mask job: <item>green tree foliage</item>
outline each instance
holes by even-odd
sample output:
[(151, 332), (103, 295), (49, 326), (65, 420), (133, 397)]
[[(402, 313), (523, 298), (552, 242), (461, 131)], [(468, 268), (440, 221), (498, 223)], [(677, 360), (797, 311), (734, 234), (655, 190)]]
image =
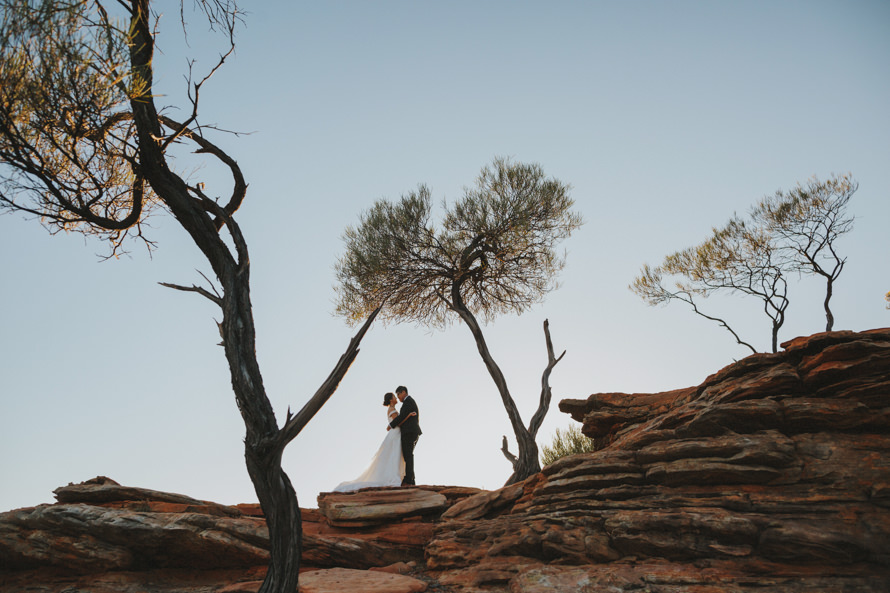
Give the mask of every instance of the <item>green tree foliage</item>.
[(686, 303), (696, 314), (718, 323), (733, 335), (736, 342), (756, 352), (724, 319), (704, 313), (700, 307), (701, 300), (717, 292), (726, 292), (751, 296), (759, 300), (765, 315), (770, 319), (772, 352), (778, 348), (778, 333), (783, 324), (789, 303), (787, 277), (793, 272), (820, 275), (826, 279), (827, 289), (824, 303), (829, 331), (834, 323), (829, 306), (833, 284), (839, 275), (846, 260), (838, 255), (835, 243), (838, 237), (852, 229), (852, 218), (846, 214), (846, 205), (858, 186), (848, 175), (821, 182), (815, 179), (787, 193), (780, 191), (758, 203), (746, 220), (735, 215), (724, 227), (712, 229), (712, 235), (699, 245), (667, 255), (662, 263), (654, 268), (646, 264), (629, 288), (652, 306), (677, 301)]
[(337, 313), (353, 323), (379, 307), (382, 319), (441, 327), (452, 321), (455, 315), (468, 326), (507, 411), (520, 449), (518, 458), (508, 451), (505, 436), (503, 452), (515, 469), (508, 483), (519, 481), (539, 470), (537, 446), (534, 439), (550, 403), (549, 373), (561, 357), (555, 358), (546, 321), (544, 327), (548, 350), (548, 364), (543, 375), (540, 405), (528, 426), (524, 425), (501, 371), (489, 351), (477, 317), (487, 322), (504, 313), (521, 314), (556, 286), (555, 276), (565, 263), (554, 247), (582, 224), (581, 217), (570, 210), (573, 204), (567, 184), (545, 176), (540, 166), (498, 158), (482, 170), (473, 188), (466, 189), (463, 197), (446, 208), (439, 227), (433, 223), (431, 190), (422, 185), (396, 202), (381, 199), (360, 216), (360, 223), (344, 231), (345, 252), (337, 262)]
[(119, 248), (122, 240), (130, 233), (140, 233), (141, 223), (158, 201), (139, 173), (135, 128), (129, 109), (130, 99), (144, 92), (128, 65), (129, 39), (125, 26), (111, 19), (101, 5), (88, 2), (17, 2), (6, 0), (2, 3), (2, 24), (0, 28), (0, 118), (0, 161), (4, 165), (0, 182), (0, 206), (37, 215), (49, 231), (77, 231), (110, 240), (113, 251)]
[(541, 452), (541, 466), (548, 466), (560, 458), (574, 454), (591, 452), (595, 450), (594, 440), (586, 436), (577, 425), (573, 424), (564, 430), (556, 428), (551, 445), (543, 445)]
[[(245, 461), (269, 528), (271, 562), (260, 592), (291, 593), (297, 589), (302, 536), (300, 511), (295, 492), (281, 465), (283, 451), (331, 396), (357, 354), (360, 341), (376, 315), (373, 311), (325, 382), (295, 416), (289, 413), (280, 429), (264, 387), (256, 357), (255, 332), (249, 288), (250, 264), (247, 244), (235, 219), (248, 187), (236, 161), (207, 136), (215, 130), (197, 124), (201, 87), (234, 50), (234, 30), (242, 15), (231, 0), (198, 0), (211, 29), (223, 33), (227, 49), (202, 80), (188, 74), (182, 122), (166, 117), (153, 89), (155, 37), (158, 24), (148, 0), (118, 0), (107, 5), (121, 16), (117, 21), (99, 0), (0, 0), (0, 209), (36, 215), (51, 232), (78, 232), (108, 241), (113, 256), (129, 235), (154, 246), (143, 234), (146, 217), (160, 206), (172, 214), (207, 259), (219, 286), (165, 286), (200, 294), (216, 304), (223, 315), (219, 328), (229, 366), (235, 398), (245, 424)], [(205, 185), (176, 170), (172, 151), (181, 146), (224, 166), (233, 177), (227, 196), (217, 200), (205, 194)]]
[(799, 184), (789, 192), (778, 191), (772, 196), (765, 197), (753, 210), (753, 218), (766, 228), (767, 232), (774, 235), (785, 253), (788, 268), (798, 272), (821, 276), (826, 281), (826, 295), (823, 303), (826, 316), (826, 331), (832, 331), (834, 318), (830, 305), (834, 285), (847, 260), (838, 253), (836, 243), (839, 237), (852, 230), (854, 218), (846, 212), (848, 202), (858, 188), (858, 183), (848, 174), (841, 176), (835, 176), (823, 182), (814, 177), (804, 185)]

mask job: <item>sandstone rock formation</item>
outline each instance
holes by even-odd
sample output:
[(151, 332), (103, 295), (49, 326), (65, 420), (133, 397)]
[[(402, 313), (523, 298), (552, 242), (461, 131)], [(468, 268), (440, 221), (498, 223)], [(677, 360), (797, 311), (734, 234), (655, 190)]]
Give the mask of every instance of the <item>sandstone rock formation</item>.
[[(55, 490), (58, 503), (0, 513), (0, 591), (64, 591), (76, 586), (91, 591), (189, 591), (193, 593), (216, 591), (255, 591), (262, 580), (268, 560), (268, 534), (263, 516), (256, 505), (225, 506), (176, 494), (123, 486), (104, 476)], [(332, 524), (322, 512), (310, 508), (303, 511), (304, 540), (303, 568), (363, 569), (423, 561), (425, 545), (432, 535), (432, 524), (451, 503), (476, 493), (479, 489), (432, 487), (404, 489), (371, 489), (349, 494), (330, 494), (319, 498), (332, 517), (342, 517), (344, 508), (362, 507), (363, 511), (349, 511), (359, 529)], [(392, 591), (419, 591), (420, 583), (371, 575), (368, 582), (390, 582)], [(324, 590), (334, 577), (318, 574), (313, 577), (317, 590)], [(351, 583), (361, 577), (350, 572)]]
[(402, 488), (398, 489), (382, 488), (352, 493), (328, 493), (318, 497), (319, 508), (332, 526), (343, 527), (363, 527), (387, 524), (404, 517), (438, 515), (447, 508), (448, 502), (445, 496), (437, 492), (414, 488)]
[[(611, 593), (874, 593), (890, 591), (890, 329), (863, 332), (832, 332), (789, 341), (781, 353), (752, 355), (707, 378), (700, 386), (654, 394), (595, 394), (583, 400), (562, 400), (559, 409), (572, 415), (597, 444), (598, 451), (562, 458), (525, 482), (494, 491), (438, 486), (321, 494), (316, 509), (303, 509), (305, 569), (327, 569), (304, 574), (304, 591), (370, 590), (469, 593), (554, 593), (558, 592)], [(258, 505), (225, 506), (180, 495), (122, 486), (105, 477), (55, 490), (58, 503), (0, 513), (0, 589), (5, 593), (117, 592), (254, 593), (263, 579), (268, 558), (266, 528)]]
[(300, 580), (300, 593), (341, 593), (349, 591), (368, 593), (421, 593), (427, 589), (427, 582), (407, 576), (381, 572), (337, 568), (326, 570), (307, 572), (302, 574)]
[(701, 386), (656, 394), (595, 394), (584, 400), (562, 400), (560, 409), (582, 423), (584, 433), (598, 442), (597, 452), (562, 458), (522, 484), (468, 498), (447, 511), (427, 548), (427, 568), (458, 590), (550, 591), (765, 592), (890, 591), (890, 329), (862, 333), (834, 332), (793, 340), (778, 354), (753, 355), (710, 376)]

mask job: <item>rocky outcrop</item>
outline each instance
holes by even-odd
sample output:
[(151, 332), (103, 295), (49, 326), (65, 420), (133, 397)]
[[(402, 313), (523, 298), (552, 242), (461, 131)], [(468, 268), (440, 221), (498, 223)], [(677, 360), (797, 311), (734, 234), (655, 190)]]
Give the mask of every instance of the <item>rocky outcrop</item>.
[[(242, 585), (228, 591), (255, 591), (263, 577), (268, 560), (268, 531), (258, 505), (225, 506), (181, 495), (123, 486), (103, 476), (78, 484), (70, 484), (55, 491), (58, 503), (0, 513), (0, 588), (4, 591), (64, 591), (76, 586), (93, 591), (144, 591), (146, 586), (157, 591), (216, 591), (225, 583)], [(423, 561), (424, 549), (432, 534), (432, 523), (452, 503), (476, 493), (476, 489), (425, 486), (407, 489), (370, 489), (349, 494), (321, 495), (322, 510), (303, 509), (303, 567), (353, 569), (349, 579), (354, 582), (365, 569)], [(368, 582), (392, 584), (391, 590), (419, 591), (420, 583), (371, 575)], [(322, 573), (313, 576), (315, 590), (324, 590), (337, 580)]]
[(266, 525), (262, 518), (243, 516), (238, 509), (174, 494), (121, 486), (109, 478), (99, 477), (84, 483), (60, 488), (55, 491), (59, 503), (15, 510), (0, 515), (0, 564), (8, 569), (48, 567), (83, 573), (174, 568), (212, 569), (257, 566), (268, 562)]
[[(597, 451), (563, 458), (524, 482), (493, 491), (437, 486), (321, 494), (316, 509), (303, 509), (304, 568), (304, 591), (399, 591), (549, 593), (572, 591), (626, 593), (875, 593), (890, 590), (890, 329), (867, 332), (832, 332), (789, 341), (780, 353), (754, 355), (725, 368), (695, 387), (654, 394), (600, 394), (559, 403), (597, 443)], [(122, 486), (104, 477), (55, 490), (58, 503), (0, 513), (0, 591), (58, 593), (65, 591), (122, 592), (254, 593), (266, 572), (268, 538), (261, 510), (257, 505), (226, 506), (174, 494)]]
[(447, 511), (427, 549), (427, 566), (441, 581), (463, 591), (656, 591), (660, 592), (749, 591), (890, 591), (890, 329), (867, 332), (831, 332), (783, 343), (783, 353), (751, 356), (707, 378), (701, 386), (656, 394), (595, 394), (584, 400), (562, 400), (559, 408), (583, 424), (583, 431), (599, 445), (597, 452), (562, 458), (522, 484), (468, 498)]

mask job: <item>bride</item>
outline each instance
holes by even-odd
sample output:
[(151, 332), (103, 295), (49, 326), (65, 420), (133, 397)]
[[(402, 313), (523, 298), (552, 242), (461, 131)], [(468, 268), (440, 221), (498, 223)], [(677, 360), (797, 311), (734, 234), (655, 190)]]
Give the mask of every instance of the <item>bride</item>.
[[(343, 482), (335, 488), (333, 492), (349, 492), (363, 488), (391, 486), (400, 486), (405, 473), (405, 462), (402, 454), (401, 443), (401, 430), (397, 427), (390, 430), (387, 426), (388, 431), (386, 436), (367, 469), (354, 480)], [(387, 423), (391, 421), (399, 415), (395, 407), (398, 400), (394, 394), (390, 392), (385, 394), (383, 403), (387, 408)]]

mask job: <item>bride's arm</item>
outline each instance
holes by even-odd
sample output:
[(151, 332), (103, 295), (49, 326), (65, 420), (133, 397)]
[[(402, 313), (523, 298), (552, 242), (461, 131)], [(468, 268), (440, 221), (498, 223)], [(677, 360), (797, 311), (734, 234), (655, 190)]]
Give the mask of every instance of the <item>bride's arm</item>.
[[(390, 423), (395, 420), (398, 416), (398, 411), (397, 411), (393, 409), (389, 416), (388, 416)], [(390, 425), (387, 425), (386, 430), (389, 431), (392, 429)]]

